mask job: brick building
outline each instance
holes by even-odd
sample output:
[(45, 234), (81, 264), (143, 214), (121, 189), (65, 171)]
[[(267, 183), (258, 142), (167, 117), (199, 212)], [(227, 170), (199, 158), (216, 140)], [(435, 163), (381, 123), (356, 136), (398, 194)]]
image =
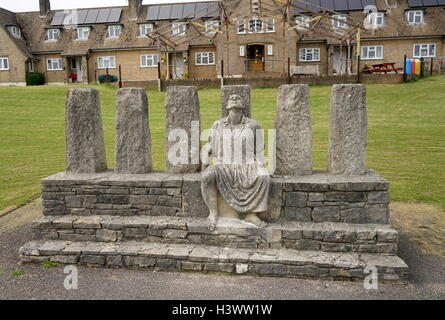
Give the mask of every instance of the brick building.
[[(98, 76), (107, 72), (117, 75), (120, 64), (123, 80), (130, 83), (164, 78), (208, 79), (223, 76), (238, 77), (282, 77), (288, 75), (289, 69), (318, 74), (337, 74), (354, 73), (357, 69), (356, 52), (359, 38), (361, 59), (359, 69), (381, 62), (396, 62), (400, 68), (404, 56), (434, 58), (445, 56), (445, 0), (321, 0), (293, 1), (294, 7), (284, 0), (231, 0), (163, 5), (142, 5), (142, 0), (129, 0), (128, 6), (68, 11), (51, 11), (49, 0), (40, 0), (40, 12), (13, 13), (0, 8), (0, 85), (24, 85), (26, 71), (44, 72), (47, 83), (94, 82)], [(374, 5), (377, 10), (368, 10), (367, 5)], [(360, 38), (354, 36), (360, 28)]]

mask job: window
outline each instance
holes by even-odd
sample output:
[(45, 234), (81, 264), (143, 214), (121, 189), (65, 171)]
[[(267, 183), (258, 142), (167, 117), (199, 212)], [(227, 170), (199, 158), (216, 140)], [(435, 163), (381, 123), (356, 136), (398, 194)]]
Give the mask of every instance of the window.
[(173, 24), (172, 25), (172, 35), (181, 35), (181, 36), (185, 35), (186, 28), (186, 24), (184, 23), (175, 23)]
[(71, 68), (72, 70), (76, 70), (77, 68), (77, 59), (73, 58), (71, 58)]
[(273, 55), (273, 45), (268, 45), (267, 48), (267, 53), (269, 56)]
[(311, 19), (307, 16), (299, 16), (297, 17), (296, 18), (296, 24), (300, 26), (297, 27), (298, 30), (305, 30), (306, 28), (310, 28), (310, 24), (305, 22)]
[[(343, 15), (333, 15), (332, 18), (332, 25), (335, 27), (340, 28), (344, 28), (346, 27), (346, 23), (342, 22), (347, 20), (347, 17)], [(338, 21), (341, 20), (343, 21)]]
[(249, 22), (249, 33), (258, 33), (263, 32), (263, 24), (262, 20), (258, 19), (254, 19)]
[(423, 15), (423, 11), (419, 10), (409, 10), (411, 11), (407, 11), (407, 16), (408, 22), (410, 25), (414, 25), (423, 24), (424, 22)]
[(0, 57), (0, 70), (9, 70), (9, 58), (5, 57)]
[(372, 12), (368, 14), (367, 19), (370, 26), (375, 27), (380, 27), (384, 25), (384, 13), (382, 12)]
[(266, 32), (271, 33), (275, 32), (275, 19), (273, 18), (267, 18), (266, 21)]
[(150, 67), (157, 67), (158, 65), (158, 55), (156, 54), (149, 54), (145, 55), (141, 55), (141, 67), (145, 67), (143, 68)]
[(212, 52), (198, 52), (200, 53), (196, 53), (196, 65), (214, 65), (214, 53)]
[(48, 71), (52, 71), (63, 70), (62, 64), (62, 60), (59, 58), (50, 58), (52, 59), (47, 59), (47, 69)]
[(237, 33), (240, 34), (245, 34), (246, 32), (246, 21), (243, 19), (239, 19), (237, 22)]
[(245, 55), (245, 46), (240, 46), (240, 56), (244, 57)]
[(153, 31), (153, 24), (141, 24), (139, 27), (140, 32), (140, 36), (145, 36), (149, 34)]
[(121, 33), (122, 27), (119, 25), (112, 25), (108, 27), (108, 31), (107, 36), (109, 38), (119, 38)]
[(34, 66), (34, 62), (32, 60), (28, 62), (28, 72), (34, 72), (35, 70)]
[(59, 29), (48, 29), (47, 32), (46, 40), (49, 41), (57, 41), (59, 39), (60, 31)]
[(383, 59), (383, 46), (363, 46), (362, 49), (362, 57), (360, 57), (364, 60)]
[(21, 35), (21, 29), (19, 27), (13, 26), (9, 26), (8, 29), (12, 36), (14, 36), (15, 38), (19, 38), (23, 37)]
[(98, 68), (101, 69), (112, 68), (116, 68), (115, 56), (102, 56), (100, 57), (98, 57)]
[(303, 62), (320, 61), (320, 49), (318, 48), (304, 48), (300, 49), (300, 55), (299, 59), (302, 63)]
[(90, 31), (90, 28), (88, 27), (81, 27), (76, 29), (77, 34), (76, 35), (76, 40), (88, 40)]
[[(213, 20), (209, 20), (205, 22), (205, 26), (213, 29), (218, 30), (220, 25), (219, 22), (220, 21)], [(210, 29), (205, 29), (205, 32), (208, 33), (214, 33), (216, 32)]]
[(435, 57), (436, 55), (435, 50), (436, 52), (436, 44), (415, 44), (413, 50), (413, 56), (414, 58), (429, 57)]

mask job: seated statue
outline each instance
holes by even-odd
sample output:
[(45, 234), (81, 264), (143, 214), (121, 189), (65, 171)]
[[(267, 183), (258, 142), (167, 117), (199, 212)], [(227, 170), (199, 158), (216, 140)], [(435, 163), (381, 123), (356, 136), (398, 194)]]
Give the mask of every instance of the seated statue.
[[(203, 149), (203, 156), (207, 159), (203, 159), (202, 182), (201, 186), (203, 198), (210, 211), (209, 217), (210, 231), (215, 229), (218, 217), (218, 191), (229, 206), (239, 213), (245, 214), (245, 220), (259, 227), (267, 227), (266, 223), (260, 219), (257, 214), (268, 210), (268, 201), (270, 173), (264, 166), (264, 141), (261, 128), (258, 122), (244, 116), (242, 98), (238, 95), (231, 95), (227, 107), (229, 112), (228, 117), (218, 120), (213, 124), (209, 138), (209, 142)], [(206, 167), (213, 160), (214, 164)]]

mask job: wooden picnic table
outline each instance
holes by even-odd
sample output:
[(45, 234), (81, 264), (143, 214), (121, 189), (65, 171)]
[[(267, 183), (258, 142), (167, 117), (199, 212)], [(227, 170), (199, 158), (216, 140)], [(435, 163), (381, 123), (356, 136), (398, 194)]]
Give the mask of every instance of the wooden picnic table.
[(374, 64), (372, 69), (367, 70), (368, 73), (385, 73), (385, 74), (393, 72), (395, 72), (397, 75), (399, 70), (403, 70), (403, 68), (396, 68), (395, 65), (397, 63), (392, 62), (388, 63)]

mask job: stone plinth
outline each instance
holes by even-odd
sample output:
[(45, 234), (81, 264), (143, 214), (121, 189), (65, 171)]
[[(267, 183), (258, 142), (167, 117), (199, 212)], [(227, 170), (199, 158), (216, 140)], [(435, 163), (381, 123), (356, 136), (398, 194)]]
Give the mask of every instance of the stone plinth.
[(277, 104), (277, 112), (275, 125), (276, 131), (276, 174), (281, 175), (295, 176), (308, 175), (312, 174), (312, 134), (311, 125), (312, 127), (309, 105), (309, 87), (306, 85), (284, 85), (279, 88), (279, 92)]
[(329, 160), (328, 167), (330, 173), (341, 175), (360, 175), (365, 173), (365, 150), (367, 143), (367, 132), (368, 126), (366, 106), (366, 89), (364, 85), (349, 84), (333, 85), (331, 104), (329, 146)]
[(223, 86), (221, 92), (221, 118), (224, 118), (228, 116), (228, 110), (226, 109), (231, 95), (238, 94), (242, 99), (243, 105), (246, 106), (243, 110), (244, 115), (249, 118), (251, 118), (251, 87), (248, 85), (230, 85), (228, 86)]
[(166, 149), (167, 157), (166, 166), (169, 172), (176, 173), (187, 173), (198, 172), (200, 169), (200, 106), (196, 87), (176, 86), (167, 88), (166, 107)]
[(143, 174), (152, 171), (151, 144), (151, 139), (148, 120), (148, 101), (146, 93), (144, 89), (136, 88), (124, 88), (117, 91), (116, 140), (116, 173), (129, 174)]
[(103, 171), (107, 169), (107, 165), (104, 141), (100, 106), (99, 93), (96, 89), (69, 89), (66, 104), (66, 171), (73, 173), (95, 173)]

